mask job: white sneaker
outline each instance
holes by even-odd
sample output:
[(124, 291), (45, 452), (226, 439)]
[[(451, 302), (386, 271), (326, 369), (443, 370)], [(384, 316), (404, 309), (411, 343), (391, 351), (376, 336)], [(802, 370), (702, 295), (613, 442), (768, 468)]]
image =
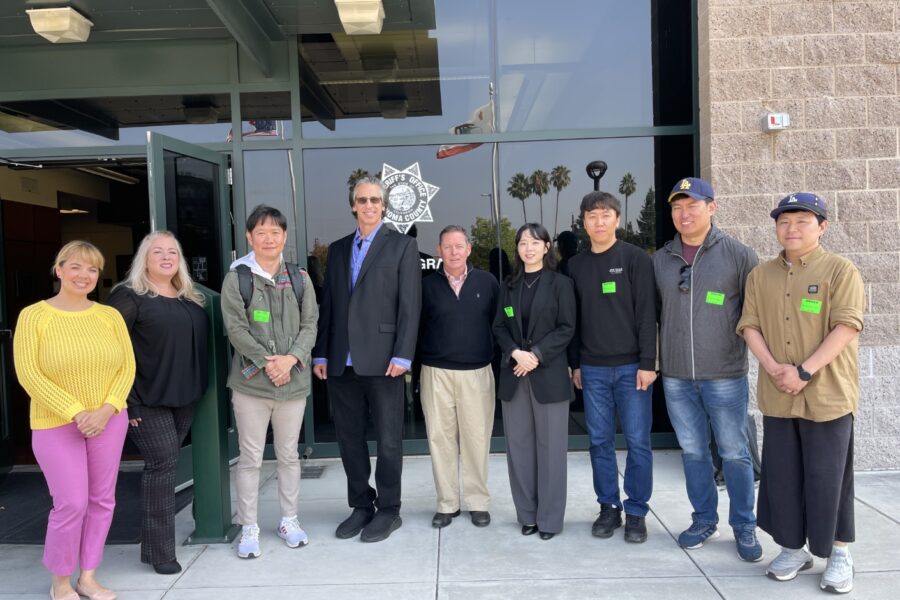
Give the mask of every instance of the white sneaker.
[(813, 565), (813, 557), (804, 547), (797, 549), (791, 549), (782, 547), (781, 551), (777, 557), (770, 563), (766, 570), (766, 575), (770, 578), (779, 581), (788, 581), (794, 579), (800, 571), (810, 569)]
[(853, 587), (853, 579), (854, 573), (852, 557), (850, 555), (848, 548), (842, 548), (834, 547), (828, 561), (820, 582), (820, 589), (834, 593), (847, 593), (851, 591)]
[(309, 540), (307, 535), (300, 525), (296, 515), (289, 518), (282, 518), (280, 525), (277, 532), (279, 537), (283, 539), (288, 547), (295, 548), (307, 545)]
[(238, 556), (241, 558), (254, 558), (260, 556), (259, 534), (260, 532), (259, 527), (255, 524), (251, 525), (243, 525), (241, 535), (238, 547)]

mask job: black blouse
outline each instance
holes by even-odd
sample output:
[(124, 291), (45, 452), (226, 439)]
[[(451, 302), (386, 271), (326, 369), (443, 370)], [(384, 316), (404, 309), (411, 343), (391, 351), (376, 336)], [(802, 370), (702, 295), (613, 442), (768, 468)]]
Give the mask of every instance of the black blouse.
[(522, 321), (523, 335), (527, 337), (527, 333), (529, 330), (529, 321), (531, 317), (531, 309), (536, 292), (538, 281), (543, 273), (543, 269), (533, 272), (527, 272), (523, 274), (524, 284), (522, 290), (520, 311)]
[(158, 407), (182, 407), (198, 401), (206, 389), (209, 323), (205, 309), (188, 300), (161, 296), (139, 295), (129, 288), (118, 286), (110, 296), (107, 302), (121, 313), (129, 331), (135, 355), (136, 373), (134, 384), (128, 399), (129, 418), (139, 418), (139, 406)]

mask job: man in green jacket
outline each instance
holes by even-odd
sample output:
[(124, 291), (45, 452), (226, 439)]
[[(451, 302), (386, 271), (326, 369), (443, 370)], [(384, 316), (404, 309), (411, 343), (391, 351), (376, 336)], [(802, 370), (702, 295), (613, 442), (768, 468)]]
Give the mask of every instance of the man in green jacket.
[[(235, 353), (228, 381), (238, 430), (240, 455), (236, 471), (237, 514), (242, 531), (238, 549), (239, 558), (252, 558), (260, 555), (257, 509), (260, 471), (268, 426), (271, 421), (277, 465), (278, 495), (283, 516), (277, 532), (289, 547), (295, 548), (308, 544), (308, 537), (299, 524), (297, 511), (300, 477), (298, 442), (310, 386), (310, 356), (317, 332), (318, 309), (310, 278), (301, 270), (303, 296), (298, 298), (282, 256), (287, 236), (287, 222), (282, 213), (271, 207), (259, 204), (247, 218), (246, 236), (251, 252), (233, 263), (223, 283), (221, 299), (224, 323)], [(238, 268), (248, 266), (252, 280), (252, 291), (247, 307), (241, 293)]]

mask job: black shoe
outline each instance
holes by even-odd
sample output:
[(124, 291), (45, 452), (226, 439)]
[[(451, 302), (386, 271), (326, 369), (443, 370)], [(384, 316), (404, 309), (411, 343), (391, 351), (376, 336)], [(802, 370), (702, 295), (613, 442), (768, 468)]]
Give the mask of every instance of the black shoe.
[(353, 509), (350, 516), (339, 525), (336, 530), (336, 537), (343, 539), (348, 539), (356, 536), (366, 527), (373, 518), (375, 513), (374, 509), (368, 508), (357, 508)]
[(485, 527), (489, 525), (491, 521), (490, 513), (487, 511), (470, 511), (471, 523), (477, 527)]
[(432, 522), (432, 526), (435, 528), (442, 528), (447, 526), (451, 524), (453, 518), (461, 515), (460, 510), (456, 510), (455, 512), (451, 513), (446, 513), (436, 512), (433, 517)]
[(622, 525), (621, 508), (606, 504), (602, 504), (600, 514), (592, 526), (592, 536), (600, 538), (608, 538), (612, 536), (615, 530)]
[(647, 537), (647, 531), (644, 517), (640, 517), (633, 515), (626, 514), (624, 538), (626, 542), (637, 543), (642, 543), (646, 541)]
[(549, 540), (553, 538), (555, 534), (550, 532), (541, 532), (540, 531), (539, 536), (541, 540)]
[(538, 528), (537, 525), (523, 525), (521, 529), (522, 535), (528, 536), (538, 532)]
[(166, 562), (152, 565), (156, 573), (165, 575), (169, 575), (177, 573), (182, 571), (182, 566), (175, 560), (170, 561)]
[(378, 542), (386, 539), (397, 529), (402, 525), (402, 521), (399, 515), (385, 514), (378, 512), (371, 521), (363, 530), (360, 538), (362, 542)]

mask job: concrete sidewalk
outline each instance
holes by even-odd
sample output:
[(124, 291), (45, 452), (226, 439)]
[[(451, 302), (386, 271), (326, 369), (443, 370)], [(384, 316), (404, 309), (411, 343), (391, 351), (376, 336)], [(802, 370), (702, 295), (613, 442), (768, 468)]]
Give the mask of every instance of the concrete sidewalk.
[[(817, 559), (814, 568), (790, 583), (773, 582), (764, 576), (765, 567), (778, 550), (767, 534), (759, 533), (766, 554), (760, 563), (743, 563), (737, 558), (733, 537), (727, 523), (727, 493), (720, 491), (721, 537), (696, 551), (679, 549), (674, 537), (689, 525), (691, 509), (685, 494), (679, 451), (655, 451), (654, 492), (647, 521), (649, 540), (640, 546), (623, 542), (621, 528), (611, 540), (594, 539), (589, 532), (598, 510), (593, 495), (588, 454), (569, 453), (568, 500), (565, 531), (550, 541), (520, 535), (510, 496), (504, 455), (491, 455), (492, 524), (483, 530), (472, 526), (466, 512), (443, 530), (431, 528), (434, 494), (429, 457), (407, 457), (404, 462), (402, 527), (383, 543), (369, 544), (334, 537), (335, 525), (347, 515), (344, 473), (338, 460), (311, 461), (327, 466), (321, 479), (302, 481), (300, 520), (311, 538), (308, 547), (289, 550), (275, 534), (279, 516), (273, 463), (265, 464), (260, 503), (262, 557), (252, 560), (238, 560), (233, 545), (179, 546), (177, 555), (185, 570), (175, 576), (160, 576), (139, 562), (139, 546), (109, 546), (100, 572), (101, 580), (119, 593), (120, 600), (242, 600), (271, 599), (336, 600), (539, 599), (624, 598), (706, 599), (827, 598), (817, 586), (826, 561)], [(857, 473), (856, 482), (857, 543), (851, 546), (856, 568), (855, 590), (847, 598), (894, 600), (900, 596), (900, 472)], [(4, 545), (0, 547), (0, 599), (47, 599), (50, 577), (40, 562), (42, 547)], [(189, 508), (178, 514), (178, 540), (184, 540), (193, 529)], [(619, 454), (620, 471), (624, 464), (624, 454)]]

